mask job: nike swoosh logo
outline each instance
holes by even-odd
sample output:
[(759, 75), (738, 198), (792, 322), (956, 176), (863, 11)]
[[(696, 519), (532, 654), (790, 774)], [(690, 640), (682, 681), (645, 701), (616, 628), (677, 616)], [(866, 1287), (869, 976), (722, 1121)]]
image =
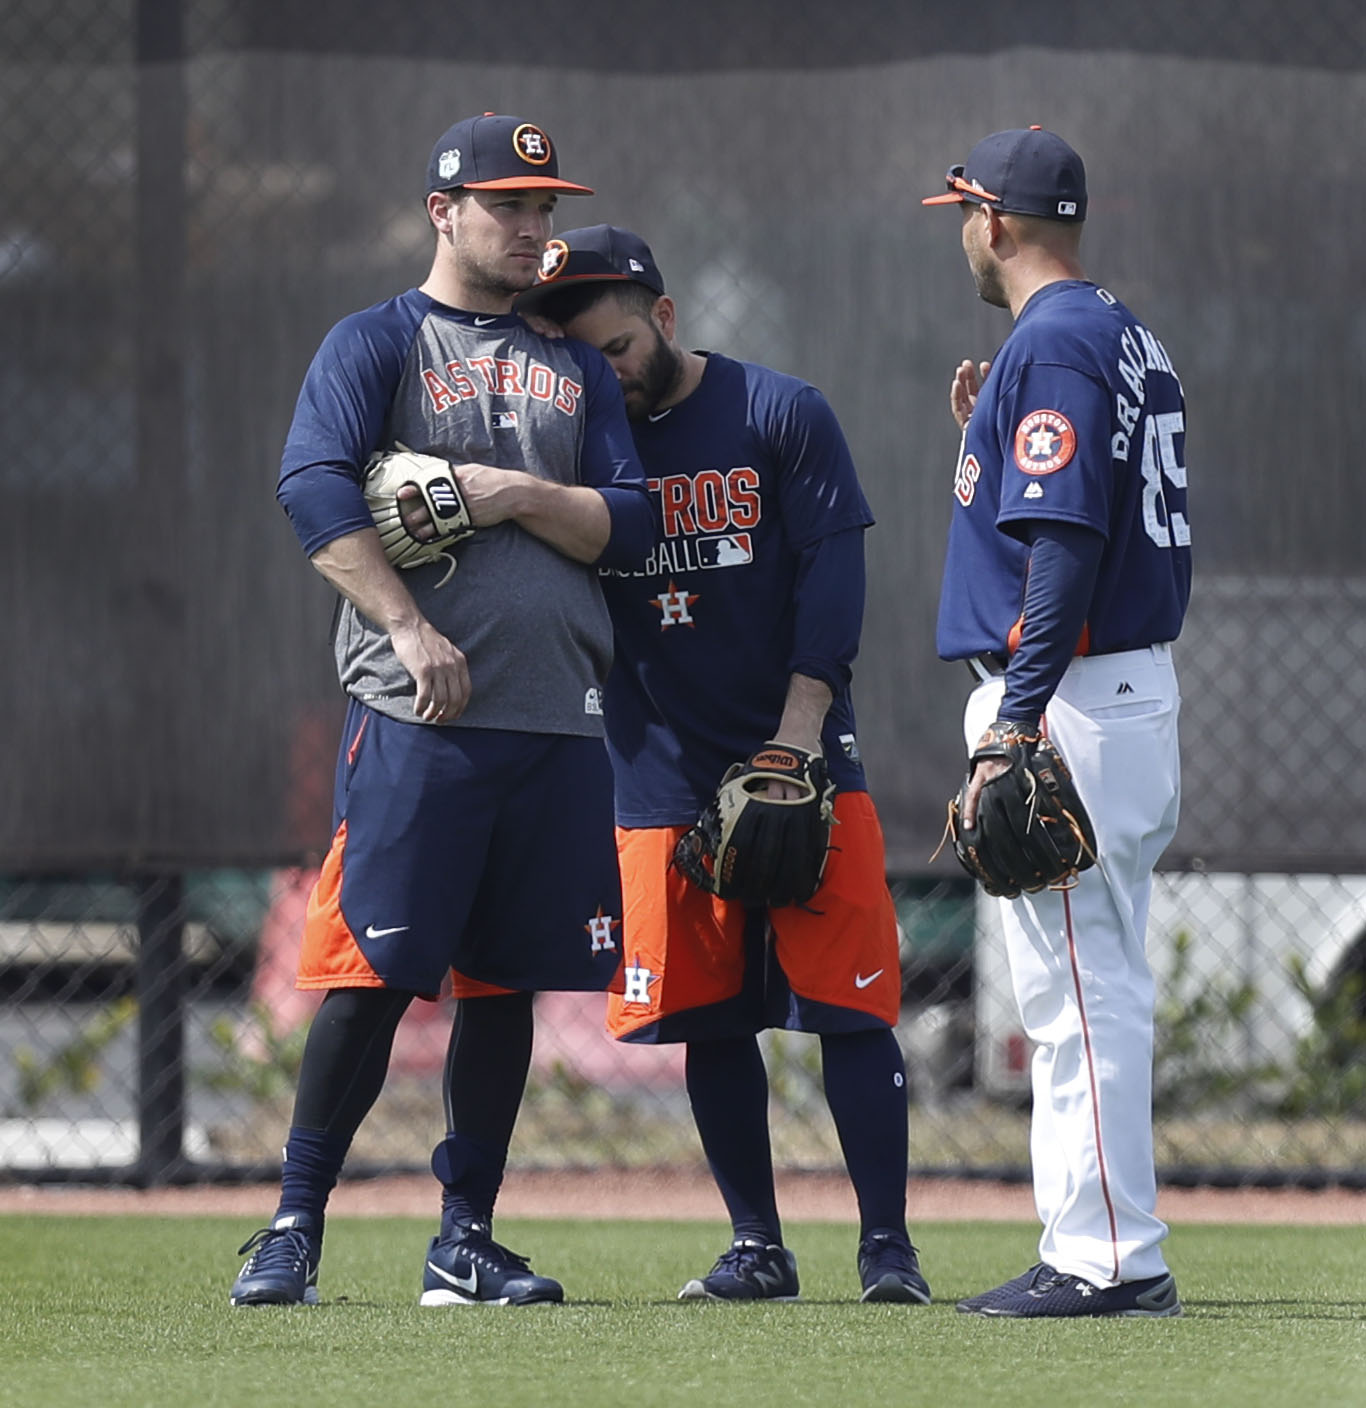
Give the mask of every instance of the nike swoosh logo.
[(855, 985), (857, 989), (864, 989), (877, 979), (886, 970), (880, 969), (865, 977), (860, 974), (856, 974), (855, 979)]
[(375, 939), (392, 934), (407, 931), (411, 926), (398, 926), (379, 929), (370, 924), (365, 931), (365, 937), (368, 939)]
[(647, 415), (647, 420), (651, 423), (656, 423), (664, 419), (667, 415), (671, 413), (672, 406), (660, 412)]
[(478, 1284), (478, 1276), (477, 1269), (472, 1265), (469, 1277), (464, 1277), (452, 1274), (428, 1260), (426, 1264), (429, 1270), (448, 1283), (472, 1295), (477, 1294)]
[(473, 320), (475, 327), (484, 327), (489, 325), (496, 321), (496, 317), (475, 317)]

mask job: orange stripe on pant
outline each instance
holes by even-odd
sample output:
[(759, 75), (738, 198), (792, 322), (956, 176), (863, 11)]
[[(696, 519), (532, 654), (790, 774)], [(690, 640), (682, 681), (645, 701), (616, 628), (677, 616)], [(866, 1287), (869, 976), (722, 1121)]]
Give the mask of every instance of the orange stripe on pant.
[[(608, 996), (607, 1031), (619, 1039), (672, 1014), (732, 998), (741, 991), (744, 977), (744, 908), (702, 892), (668, 864), (684, 827), (617, 829), (624, 898), (624, 969)], [(870, 1014), (892, 1026), (899, 1016), (901, 987), (895, 910), (885, 880), (885, 851), (880, 823), (870, 796), (864, 792), (840, 793), (835, 802), (836, 825), (823, 883), (807, 908), (788, 906), (769, 911), (778, 957), (789, 984), (797, 996)]]

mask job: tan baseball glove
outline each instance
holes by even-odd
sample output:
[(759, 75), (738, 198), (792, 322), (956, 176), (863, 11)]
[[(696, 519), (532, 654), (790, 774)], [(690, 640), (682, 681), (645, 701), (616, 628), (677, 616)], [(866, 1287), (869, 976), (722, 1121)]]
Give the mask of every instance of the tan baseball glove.
[[(392, 450), (376, 452), (366, 467), (363, 489), (387, 558), (396, 567), (404, 570), (445, 560), (449, 567), (436, 586), (444, 585), (457, 565), (450, 548), (476, 531), (451, 465), (444, 459), (415, 452), (401, 445)], [(401, 517), (398, 490), (405, 484), (415, 484), (438, 535), (424, 542), (411, 534)]]

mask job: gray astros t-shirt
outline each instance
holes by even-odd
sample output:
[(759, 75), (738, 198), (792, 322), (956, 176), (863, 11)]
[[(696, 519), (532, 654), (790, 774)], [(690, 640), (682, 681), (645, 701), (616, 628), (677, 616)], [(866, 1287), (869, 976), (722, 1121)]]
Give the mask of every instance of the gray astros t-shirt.
[[(518, 469), (561, 484), (581, 483), (585, 437), (622, 443), (607, 482), (622, 484), (621, 469), (635, 458), (619, 397), (601, 355), (579, 342), (541, 338), (514, 315), (477, 315), (446, 307), (414, 290), (342, 321), (326, 338), (305, 378), (282, 466), (280, 495), (308, 552), (370, 521), (356, 505), (361, 469), (373, 449), (404, 445), (458, 464), (469, 462)], [(455, 546), (458, 567), (441, 586), (445, 562), (405, 570), (402, 577), (426, 618), (467, 655), (473, 690), (457, 726), (599, 736), (602, 731), (600, 692), (611, 660), (611, 627), (595, 567), (573, 561), (514, 523), (505, 521)], [(393, 718), (413, 721), (414, 683), (394, 654), (387, 634), (343, 599), (333, 635), (339, 676), (345, 691)]]

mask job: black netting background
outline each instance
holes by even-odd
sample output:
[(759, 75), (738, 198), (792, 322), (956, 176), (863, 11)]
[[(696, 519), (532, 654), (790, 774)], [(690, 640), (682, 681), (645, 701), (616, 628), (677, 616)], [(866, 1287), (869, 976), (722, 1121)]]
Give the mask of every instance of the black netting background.
[[(279, 454), (301, 375), (321, 336), (341, 315), (422, 280), (430, 257), (420, 178), (431, 142), (454, 118), (483, 109), (520, 112), (552, 132), (566, 173), (597, 188), (562, 218), (634, 226), (653, 243), (691, 343), (773, 363), (823, 387), (845, 426), (879, 523), (869, 537), (869, 600), (854, 697), (907, 935), (907, 1046), (920, 1052), (917, 1098), (938, 1109), (980, 1090), (1006, 1100), (919, 1151), (923, 1163), (997, 1165), (1025, 1157), (1009, 1101), (1017, 1058), (954, 866), (928, 863), (961, 762), (959, 717), (968, 675), (934, 658), (933, 629), (956, 443), (945, 388), (959, 358), (989, 356), (1007, 332), (1003, 315), (975, 304), (951, 214), (918, 205), (985, 131), (1037, 121), (1072, 138), (1091, 172), (1087, 267), (1157, 330), (1185, 379), (1197, 583), (1178, 658), (1184, 692), (1185, 818), (1169, 855), (1156, 963), (1173, 991), (1172, 1099), (1195, 1062), (1245, 1130), (1307, 1108), (1328, 1121), (1328, 1144), (1292, 1152), (1269, 1134), (1244, 1161), (1351, 1168), (1362, 1093), (1336, 1079), (1361, 1056), (1350, 1014), (1324, 1006), (1354, 937), (1366, 833), (1352, 727), (1366, 680), (1366, 584), (1360, 544), (1366, 484), (1352, 452), (1366, 356), (1356, 224), (1366, 103), (1366, 13), (1354, 0), (1129, 7), (981, 2), (970, 17), (932, 4), (701, 3), (673, 8), (526, 3), (511, 14), (426, 3), (261, 4), (261, 0), (16, 0), (0, 9), (0, 483), (0, 797), (0, 1016), (16, 1053), (0, 1093), (14, 1118), (130, 1107), (159, 1054), (183, 1061), (189, 1098), (230, 1110), (258, 1066), (287, 1069), (295, 1011), (261, 973), (327, 835), (332, 761), (342, 711), (327, 642), (331, 595), (309, 569), (272, 497)], [(156, 994), (130, 994), (135, 957), (170, 922), (190, 1030), (123, 1051)], [(576, 1079), (611, 1104), (610, 1082), (557, 1054), (533, 1102), (557, 1147), (573, 1150)], [(93, 1050), (128, 1078), (64, 1096), (59, 1066)], [(206, 1150), (238, 1165), (269, 1156), (205, 1114)], [(1164, 1151), (1173, 1168), (1225, 1156), (1193, 1138)], [(818, 1087), (802, 1056), (791, 1064), (794, 1110)], [(1294, 987), (1292, 958), (1327, 954), (1328, 968)], [(815, 1136), (784, 1154), (796, 1163), (830, 1154)]]

